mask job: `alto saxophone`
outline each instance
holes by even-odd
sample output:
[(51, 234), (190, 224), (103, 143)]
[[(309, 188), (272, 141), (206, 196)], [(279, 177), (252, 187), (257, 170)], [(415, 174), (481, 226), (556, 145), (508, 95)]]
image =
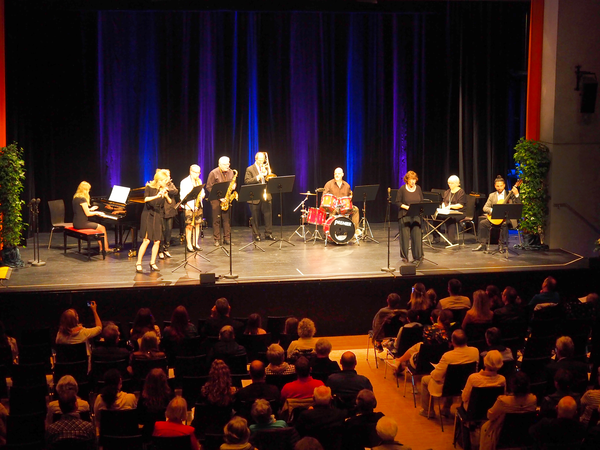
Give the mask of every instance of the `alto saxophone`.
[(233, 171), (234, 175), (231, 181), (227, 191), (225, 195), (225, 200), (220, 204), (222, 211), (226, 211), (229, 209), (230, 205), (233, 200), (238, 200), (238, 194), (236, 191), (232, 191), (238, 175), (238, 171), (234, 169)]

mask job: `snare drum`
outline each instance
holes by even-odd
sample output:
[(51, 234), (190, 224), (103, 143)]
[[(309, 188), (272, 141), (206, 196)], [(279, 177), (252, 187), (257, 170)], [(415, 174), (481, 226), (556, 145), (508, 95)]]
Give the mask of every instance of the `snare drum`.
[(340, 214), (345, 215), (352, 213), (353, 207), (351, 197), (342, 197), (337, 199), (337, 207), (339, 208)]
[(321, 203), (320, 208), (323, 211), (330, 214), (334, 213), (334, 212), (336, 208), (336, 197), (335, 197), (331, 194), (323, 194)]
[(322, 225), (325, 223), (326, 213), (323, 211), (319, 209), (313, 207), (309, 208), (307, 223), (315, 225)]
[(329, 240), (337, 244), (346, 244), (354, 238), (355, 232), (355, 228), (353, 222), (347, 216), (330, 216), (322, 227)]

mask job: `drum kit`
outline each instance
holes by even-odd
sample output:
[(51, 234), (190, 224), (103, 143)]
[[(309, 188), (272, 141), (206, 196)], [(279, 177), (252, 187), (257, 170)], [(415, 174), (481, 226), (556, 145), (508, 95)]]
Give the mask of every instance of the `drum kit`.
[[(299, 194), (306, 196), (294, 211), (301, 207), (301, 224), (298, 228), (292, 235), (297, 234), (306, 241), (307, 236), (313, 239), (313, 244), (318, 240), (324, 240), (326, 245), (328, 241), (339, 245), (348, 244), (351, 240), (355, 238), (355, 227), (350, 218), (353, 208), (351, 197), (344, 197), (338, 198), (330, 194), (323, 194), (319, 207), (309, 207), (307, 208), (305, 204), (311, 196), (317, 196), (317, 201), (314, 203), (318, 203), (318, 194), (309, 191)], [(314, 233), (305, 230), (305, 224), (314, 225), (315, 229)], [(318, 230), (318, 226), (322, 226), (326, 237), (322, 237)]]

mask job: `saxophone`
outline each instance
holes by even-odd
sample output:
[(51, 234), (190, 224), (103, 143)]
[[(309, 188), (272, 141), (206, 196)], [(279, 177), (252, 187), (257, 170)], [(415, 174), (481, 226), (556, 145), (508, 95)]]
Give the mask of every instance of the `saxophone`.
[(232, 201), (238, 199), (238, 193), (232, 189), (237, 179), (238, 171), (234, 169), (233, 171), (234, 175), (231, 181), (227, 191), (225, 195), (225, 200), (220, 204), (222, 211), (227, 211), (229, 208)]

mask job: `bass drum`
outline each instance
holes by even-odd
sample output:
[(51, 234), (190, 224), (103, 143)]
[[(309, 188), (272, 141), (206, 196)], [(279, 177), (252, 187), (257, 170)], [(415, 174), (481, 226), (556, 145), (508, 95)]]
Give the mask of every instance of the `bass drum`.
[(355, 232), (355, 228), (353, 222), (347, 216), (330, 216), (322, 227), (329, 240), (337, 244), (347, 244), (354, 238)]

